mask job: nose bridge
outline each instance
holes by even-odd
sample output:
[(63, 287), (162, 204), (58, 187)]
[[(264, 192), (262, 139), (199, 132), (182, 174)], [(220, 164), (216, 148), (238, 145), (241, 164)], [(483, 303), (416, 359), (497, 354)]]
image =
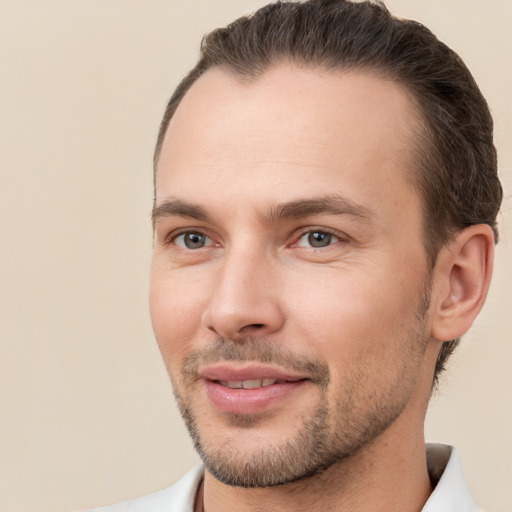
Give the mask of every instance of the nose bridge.
[(279, 329), (283, 320), (276, 289), (273, 285), (274, 275), (272, 258), (261, 248), (255, 248), (248, 243), (235, 245), (226, 250), (221, 264), (218, 269), (209, 303), (203, 317), (203, 324), (209, 329), (226, 338), (235, 339), (243, 335), (256, 335), (261, 336)]

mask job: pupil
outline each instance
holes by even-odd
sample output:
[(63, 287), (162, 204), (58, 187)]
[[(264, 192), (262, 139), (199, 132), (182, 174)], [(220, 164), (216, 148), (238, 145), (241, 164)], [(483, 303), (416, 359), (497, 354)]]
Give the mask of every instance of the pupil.
[(189, 249), (199, 248), (203, 247), (204, 243), (204, 235), (203, 235), (196, 233), (188, 233), (185, 238), (185, 244)]
[(308, 239), (309, 242), (312, 247), (324, 247), (329, 245), (331, 241), (332, 236), (328, 233), (320, 232), (313, 232), (309, 234)]

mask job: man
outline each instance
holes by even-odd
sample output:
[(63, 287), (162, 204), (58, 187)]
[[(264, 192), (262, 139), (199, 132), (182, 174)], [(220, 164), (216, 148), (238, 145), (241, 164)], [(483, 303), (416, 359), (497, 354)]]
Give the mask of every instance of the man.
[(101, 509), (105, 511), (185, 512), (200, 511), (421, 511), (466, 512), (479, 510), (467, 491), (454, 449), (438, 445), (424, 446), (423, 424), (429, 398), (446, 361), (483, 306), (491, 278), (497, 215), (503, 194), (497, 177), (491, 118), (485, 101), (462, 60), (419, 23), (393, 18), (382, 4), (312, 0), (299, 3), (274, 3), (205, 37), (200, 61), (175, 91), (164, 115), (155, 152), (154, 252), (150, 296), (153, 326), (184, 419), (205, 466), (191, 471), (178, 484), (153, 495)]

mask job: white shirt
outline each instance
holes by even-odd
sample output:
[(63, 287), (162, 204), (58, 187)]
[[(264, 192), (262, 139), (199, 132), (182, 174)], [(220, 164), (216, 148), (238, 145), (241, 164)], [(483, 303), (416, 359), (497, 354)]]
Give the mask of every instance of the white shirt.
[[(436, 444), (427, 444), (427, 460), (431, 479), (438, 482), (433, 492), (421, 512), (482, 512), (471, 496), (463, 475), (458, 454), (454, 448), (446, 445)], [(194, 506), (196, 494), (203, 477), (203, 466), (198, 466), (187, 473), (176, 484), (157, 492), (143, 497), (109, 506), (90, 510), (87, 512), (194, 512)]]

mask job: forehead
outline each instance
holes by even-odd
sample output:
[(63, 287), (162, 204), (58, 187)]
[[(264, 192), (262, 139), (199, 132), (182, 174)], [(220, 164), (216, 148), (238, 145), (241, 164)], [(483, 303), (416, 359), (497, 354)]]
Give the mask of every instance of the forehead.
[(397, 183), (415, 194), (409, 178), (413, 168), (413, 141), (418, 123), (413, 101), (404, 87), (369, 72), (355, 71), (329, 71), (284, 65), (269, 69), (255, 80), (243, 80), (226, 71), (214, 68), (205, 73), (189, 90), (178, 107), (168, 127), (158, 165), (156, 181), (157, 202), (177, 192), (189, 196), (203, 192), (207, 195), (224, 181), (224, 196), (249, 194), (253, 196), (263, 189), (267, 199), (275, 192), (277, 202), (284, 186), (290, 193), (303, 194), (299, 187), (316, 187), (318, 194), (346, 192), (355, 200), (384, 194), (383, 185), (387, 188)]

